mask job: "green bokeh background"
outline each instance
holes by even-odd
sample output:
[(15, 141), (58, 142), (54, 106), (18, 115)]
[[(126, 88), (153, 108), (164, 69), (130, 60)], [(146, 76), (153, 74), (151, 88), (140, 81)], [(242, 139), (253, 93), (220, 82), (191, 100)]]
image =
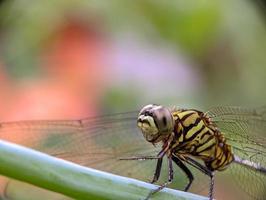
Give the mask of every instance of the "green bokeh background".
[[(204, 0), (182, 1), (137, 0), (83, 1), (60, 0), (42, 1), (13, 0), (0, 2), (0, 70), (0, 82), (3, 75), (14, 87), (24, 84), (33, 85), (39, 80), (50, 76), (43, 67), (43, 52), (48, 49), (47, 44), (53, 44), (53, 36), (64, 23), (72, 20), (89, 27), (103, 44), (103, 48), (108, 49), (111, 57), (108, 66), (108, 72), (115, 72), (108, 75), (108, 82), (101, 91), (96, 107), (98, 114), (131, 110), (135, 110), (148, 103), (157, 103), (169, 106), (190, 107), (204, 109), (217, 105), (226, 105), (255, 106), (265, 105), (266, 93), (265, 87), (266, 83), (266, 29), (265, 6), (264, 1), (239, 0), (231, 1)], [(84, 92), (89, 96), (93, 95), (89, 86)], [(226, 184), (230, 181), (230, 177), (222, 176)], [(0, 105), (7, 104), (13, 105), (8, 101), (3, 101)], [(102, 76), (105, 72), (103, 68), (102, 74), (99, 70), (97, 76)], [(220, 196), (226, 189), (217, 191)], [(0, 118), (5, 121), (5, 113)], [(113, 61), (118, 58), (118, 62)]]

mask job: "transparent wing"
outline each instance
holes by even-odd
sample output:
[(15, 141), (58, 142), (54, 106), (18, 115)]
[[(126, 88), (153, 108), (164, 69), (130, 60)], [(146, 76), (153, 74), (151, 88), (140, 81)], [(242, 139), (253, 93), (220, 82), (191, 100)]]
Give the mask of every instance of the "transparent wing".
[[(266, 108), (264, 107), (253, 109), (244, 108), (236, 107), (216, 107), (207, 112), (206, 115), (210, 117), (212, 122), (216, 124), (218, 127), (224, 134), (227, 140), (231, 145), (233, 149), (234, 154), (242, 158), (261, 165), (266, 168), (266, 141), (265, 137), (266, 133)], [(229, 169), (233, 177), (240, 187), (252, 197), (255, 199), (264, 199), (266, 190), (266, 174), (258, 171), (259, 170), (252, 170), (241, 165), (237, 164), (232, 164)]]
[(133, 161), (122, 161), (118, 159), (122, 157), (141, 155), (156, 155), (157, 149), (146, 141), (136, 127), (137, 112), (126, 113), (113, 115), (94, 118), (90, 118), (78, 120), (46, 121), (27, 121), (4, 123), (0, 123), (0, 138), (24, 145), (49, 154), (87, 166), (98, 169), (130, 177), (141, 179), (147, 181), (147, 177), (151, 178), (154, 167), (154, 161), (141, 162)]

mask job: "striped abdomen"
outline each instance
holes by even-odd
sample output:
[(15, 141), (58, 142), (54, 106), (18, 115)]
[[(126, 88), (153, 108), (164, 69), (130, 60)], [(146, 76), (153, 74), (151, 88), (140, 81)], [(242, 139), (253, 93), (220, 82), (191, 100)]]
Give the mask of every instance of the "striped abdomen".
[(227, 165), (233, 161), (233, 156), (230, 145), (226, 144), (226, 141), (223, 135), (214, 125), (210, 123), (207, 117), (202, 112), (195, 110), (179, 110), (172, 112), (175, 120), (175, 141), (172, 146), (174, 154), (181, 154), (191, 155), (204, 161), (207, 167), (211, 170), (223, 170)]

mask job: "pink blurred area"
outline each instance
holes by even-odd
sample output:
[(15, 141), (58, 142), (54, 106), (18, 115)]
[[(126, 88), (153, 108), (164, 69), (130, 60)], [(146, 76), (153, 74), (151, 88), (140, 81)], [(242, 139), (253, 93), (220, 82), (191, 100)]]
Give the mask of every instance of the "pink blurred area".
[(0, 111), (1, 120), (9, 121), (12, 120), (63, 118), (75, 118), (83, 116), (93, 115), (97, 114), (97, 108), (99, 100), (108, 78), (106, 70), (107, 70), (106, 55), (108, 55), (108, 45), (101, 33), (97, 31), (97, 27), (83, 23), (76, 20), (68, 20), (62, 23), (50, 37), (45, 46), (40, 56), (41, 64), (35, 67), (40, 68), (43, 74), (40, 78), (32, 79), (22, 82), (17, 82), (11, 79), (5, 70), (3, 63), (0, 66), (0, 104), (2, 105)]
[[(11, 78), (2, 63), (0, 67), (0, 103), (1, 107), (0, 111), (1, 121), (31, 120), (38, 119), (78, 119), (82, 117), (97, 115), (101, 96), (107, 83), (108, 77), (106, 71), (107, 62), (106, 64), (107, 46), (104, 37), (96, 31), (96, 27), (74, 20), (68, 20), (60, 25), (56, 31), (52, 34), (41, 52), (40, 59), (40, 66), (35, 66), (41, 69), (42, 73), (41, 76), (33, 79), (26, 79), (26, 81), (18, 81)], [(28, 136), (21, 134), (12, 134), (8, 136), (8, 140), (17, 143), (27, 144)]]

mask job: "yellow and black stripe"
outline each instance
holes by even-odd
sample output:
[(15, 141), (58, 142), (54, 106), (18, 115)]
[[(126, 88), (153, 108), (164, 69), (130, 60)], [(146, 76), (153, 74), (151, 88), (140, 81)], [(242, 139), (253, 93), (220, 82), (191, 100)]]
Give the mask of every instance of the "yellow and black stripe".
[(190, 109), (191, 110), (176, 110), (172, 113), (175, 120), (175, 137), (174, 144), (172, 144), (173, 152), (175, 154), (181, 155), (182, 154), (187, 154), (202, 159), (205, 163), (208, 168), (212, 170), (221, 170), (225, 169), (227, 165), (233, 161), (233, 157), (230, 145), (226, 144), (224, 137), (220, 131), (211, 124), (209, 122), (208, 118), (204, 114), (204, 113), (199, 111)]

